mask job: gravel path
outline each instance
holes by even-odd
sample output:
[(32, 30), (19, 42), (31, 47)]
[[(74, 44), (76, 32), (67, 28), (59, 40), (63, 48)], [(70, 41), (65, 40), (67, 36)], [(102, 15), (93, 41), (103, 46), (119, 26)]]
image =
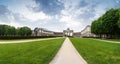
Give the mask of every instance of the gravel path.
[(66, 38), (62, 46), (55, 57), (54, 58), (49, 64), (87, 64), (87, 63), (77, 51), (74, 47), (69, 39), (70, 38)]
[(33, 39), (29, 40), (16, 40), (12, 41), (14, 40), (10, 41), (0, 41), (0, 44), (4, 44), (13, 43), (22, 43), (29, 42), (38, 41), (47, 40), (54, 39), (58, 39), (56, 38), (45, 38), (41, 39), (35, 39), (31, 40)]
[(106, 40), (96, 39), (92, 39), (94, 40), (103, 41), (104, 42), (115, 43), (119, 43), (120, 45), (120, 42), (112, 41)]

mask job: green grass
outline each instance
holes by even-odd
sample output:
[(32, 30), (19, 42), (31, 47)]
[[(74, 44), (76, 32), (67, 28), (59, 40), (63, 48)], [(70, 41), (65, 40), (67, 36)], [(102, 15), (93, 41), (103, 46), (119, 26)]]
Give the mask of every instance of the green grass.
[(84, 38), (71, 38), (71, 40), (78, 51), (88, 63), (89, 64), (120, 64), (120, 44), (109, 43), (107, 42), (98, 41), (90, 39)]
[(40, 41), (25, 43), (8, 44), (0, 44), (0, 64), (49, 64), (49, 63), (53, 58), (57, 52), (61, 45), (64, 40), (64, 38), (58, 38), (60, 39), (56, 39), (48, 40)]
[[(13, 39), (9, 40), (5, 39), (7, 40), (1, 40), (0, 38), (0, 42), (5, 42), (14, 41), (25, 40), (30, 40), (32, 39)], [(34, 38), (31, 40), (43, 39), (44, 38)]]
[(34, 40), (43, 39), (50, 39), (48, 38), (31, 38), (29, 39), (10, 39), (12, 40), (6, 39), (0, 39), (0, 42), (4, 42), (15, 41), (26, 40), (32, 40), (30, 39)]

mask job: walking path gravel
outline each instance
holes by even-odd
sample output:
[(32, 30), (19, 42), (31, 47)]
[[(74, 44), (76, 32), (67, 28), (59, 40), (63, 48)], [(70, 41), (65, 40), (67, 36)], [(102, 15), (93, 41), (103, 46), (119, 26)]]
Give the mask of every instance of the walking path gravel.
[(68, 39), (70, 38), (66, 38), (65, 41), (64, 41), (62, 46), (55, 57), (54, 58), (49, 64), (87, 64), (87, 63), (77, 51), (73, 45), (72, 44), (70, 40)]
[(112, 41), (106, 40), (96, 39), (92, 39), (95, 40), (102, 41), (112, 43), (119, 43), (120, 45), (120, 42)]
[(4, 44), (13, 43), (23, 43), (36, 41), (48, 40), (53, 39), (58, 39), (56, 38), (44, 38), (42, 39), (36, 39), (24, 40), (18, 40), (6, 41), (0, 41), (0, 44)]

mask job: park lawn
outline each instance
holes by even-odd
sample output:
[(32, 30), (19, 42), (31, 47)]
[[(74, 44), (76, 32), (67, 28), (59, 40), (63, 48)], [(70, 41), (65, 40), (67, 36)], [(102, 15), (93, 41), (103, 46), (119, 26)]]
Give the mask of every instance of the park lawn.
[(99, 41), (86, 38), (70, 38), (73, 44), (76, 48), (78, 51), (88, 63), (89, 64), (120, 64), (120, 44), (111, 43)]
[(0, 44), (0, 64), (49, 64), (49, 63), (53, 58), (59, 49), (62, 44), (64, 40), (64, 38), (57, 38), (59, 39), (55, 39), (47, 40), (39, 41), (24, 43), (8, 44)]
[[(34, 40), (43, 39), (50, 39), (48, 38), (31, 38), (27, 39), (0, 39), (0, 42), (4, 42), (15, 41), (26, 40), (32, 40), (30, 39)], [(55, 37), (54, 36), (54, 38), (55, 38)]]
[(0, 42), (4, 42), (15, 41), (26, 40), (32, 40), (30, 39), (34, 40), (41, 39), (45, 39), (43, 38), (31, 38), (29, 39), (10, 39), (12, 40), (8, 39), (0, 39)]

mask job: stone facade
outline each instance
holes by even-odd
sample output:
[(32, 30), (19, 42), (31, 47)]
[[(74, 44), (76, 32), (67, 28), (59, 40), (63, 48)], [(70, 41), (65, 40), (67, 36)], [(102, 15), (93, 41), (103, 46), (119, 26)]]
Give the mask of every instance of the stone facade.
[(76, 37), (80, 37), (81, 36), (81, 32), (75, 32), (73, 36)]
[(48, 30), (44, 28), (35, 28), (32, 33), (32, 36), (52, 36), (65, 37), (95, 37), (95, 35), (91, 33), (91, 29), (90, 25), (89, 25), (84, 28), (86, 29), (84, 29), (80, 32), (74, 32), (74, 31), (69, 29), (69, 28), (65, 30), (62, 31), (64, 32), (55, 32)]
[(88, 25), (85, 27), (86, 28), (82, 30), (81, 33), (81, 37), (95, 37), (95, 35), (91, 33), (91, 27), (92, 26)]
[(32, 33), (33, 36), (54, 36), (54, 32), (52, 31), (50, 31), (44, 28), (35, 28)]
[(71, 30), (68, 28), (67, 30), (63, 30), (63, 36), (69, 37), (70, 35), (70, 37), (73, 36), (73, 30)]
[(54, 32), (54, 36), (63, 37), (63, 32)]

